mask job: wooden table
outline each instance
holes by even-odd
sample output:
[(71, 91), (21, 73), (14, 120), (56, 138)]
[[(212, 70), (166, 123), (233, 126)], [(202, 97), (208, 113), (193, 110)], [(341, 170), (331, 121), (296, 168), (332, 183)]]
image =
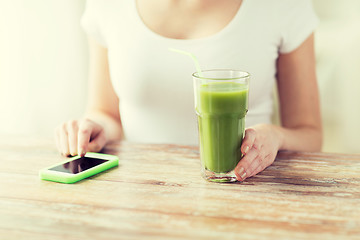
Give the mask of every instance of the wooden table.
[(75, 184), (63, 184), (39, 180), (38, 170), (62, 160), (55, 148), (52, 140), (39, 140), (20, 138), (7, 139), (1, 138), (0, 143), (0, 239), (45, 239), (49, 240), (66, 239), (252, 239), (360, 239), (360, 155), (313, 153), (283, 152), (278, 155), (276, 162), (262, 173), (241, 183), (231, 184), (208, 183), (200, 177), (198, 147), (174, 145), (157, 145), (124, 143), (114, 143), (107, 146), (104, 152), (118, 155), (120, 159), (120, 166)]

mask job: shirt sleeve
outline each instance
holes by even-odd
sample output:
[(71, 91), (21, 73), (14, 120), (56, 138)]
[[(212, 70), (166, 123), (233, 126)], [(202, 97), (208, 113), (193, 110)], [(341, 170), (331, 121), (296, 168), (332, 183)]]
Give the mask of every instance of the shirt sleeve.
[(104, 47), (107, 47), (107, 44), (106, 39), (104, 35), (104, 26), (102, 26), (103, 22), (102, 24), (101, 6), (98, 6), (101, 4), (102, 0), (87, 0), (86, 3), (85, 10), (81, 18), (80, 24), (88, 36), (92, 37), (94, 39), (101, 45)]
[(314, 11), (311, 0), (296, 0), (294, 1), (290, 1), (287, 7), (283, 13), (285, 17), (281, 19), (281, 41), (279, 49), (279, 53), (289, 53), (297, 48), (313, 33), (317, 26), (319, 21)]

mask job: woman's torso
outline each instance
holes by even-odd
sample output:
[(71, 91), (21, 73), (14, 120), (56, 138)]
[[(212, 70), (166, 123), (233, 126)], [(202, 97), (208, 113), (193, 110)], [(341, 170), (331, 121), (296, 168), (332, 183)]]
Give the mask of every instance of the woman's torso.
[[(95, 15), (97, 27), (95, 34), (103, 45), (108, 48), (109, 66), (112, 83), (120, 102), (119, 107), (126, 138), (130, 141), (143, 142), (189, 144), (197, 144), (197, 127), (194, 107), (193, 88), (191, 74), (196, 70), (190, 58), (168, 51), (170, 47), (184, 50), (195, 54), (199, 60), (202, 69), (234, 69), (248, 71), (251, 75), (249, 99), (249, 110), (246, 120), (246, 125), (251, 126), (260, 123), (270, 123), (272, 111), (272, 93), (276, 71), (276, 61), (282, 40), (281, 29), (282, 25), (278, 7), (282, 1), (255, 0), (231, 1), (223, 10), (226, 14), (219, 14), (216, 8), (220, 9), (223, 5), (213, 6), (214, 13), (207, 15), (195, 16), (193, 20), (184, 18), (184, 23), (172, 21), (172, 16), (177, 16), (176, 10), (167, 14), (166, 8), (146, 8), (147, 1), (123, 1), (113, 0), (101, 1), (93, 0), (91, 4), (94, 12), (89, 14)], [(149, 18), (152, 14), (160, 15), (162, 12), (164, 17)], [(195, 15), (186, 13), (187, 18)], [(85, 15), (85, 29), (88, 20)], [(216, 19), (208, 16), (217, 15)], [(213, 24), (212, 28), (204, 27)], [(196, 13), (196, 8), (190, 13)]]

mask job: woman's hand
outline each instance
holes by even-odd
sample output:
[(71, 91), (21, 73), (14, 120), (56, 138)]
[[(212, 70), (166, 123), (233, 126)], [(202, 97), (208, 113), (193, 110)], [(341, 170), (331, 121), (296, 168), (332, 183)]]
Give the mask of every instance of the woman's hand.
[(55, 139), (57, 147), (60, 153), (65, 156), (72, 156), (79, 155), (84, 156), (86, 152), (98, 152), (105, 146), (106, 140), (105, 132), (103, 127), (97, 123), (89, 119), (85, 119), (81, 120), (73, 120), (62, 124), (56, 128), (55, 133)]
[(281, 139), (278, 132), (276, 130), (276, 126), (270, 125), (260, 124), (262, 125), (257, 125), (251, 128), (246, 129), (245, 133), (245, 137), (242, 143), (241, 150), (244, 156), (237, 165), (235, 169), (235, 173), (239, 181), (242, 181), (249, 177), (253, 176), (262, 171), (274, 162), (276, 156), (279, 149), (281, 145)]
[(235, 169), (237, 179), (241, 181), (260, 172), (273, 163), (279, 149), (297, 151), (320, 151), (322, 142), (322, 129), (320, 109), (318, 89), (316, 79), (315, 57), (314, 50), (314, 34), (311, 34), (298, 48), (289, 53), (280, 54), (277, 61), (277, 83), (279, 96), (280, 110), (280, 115), (282, 127), (271, 125), (260, 125), (247, 129), (245, 133), (245, 138), (241, 147), (241, 151), (244, 155)]

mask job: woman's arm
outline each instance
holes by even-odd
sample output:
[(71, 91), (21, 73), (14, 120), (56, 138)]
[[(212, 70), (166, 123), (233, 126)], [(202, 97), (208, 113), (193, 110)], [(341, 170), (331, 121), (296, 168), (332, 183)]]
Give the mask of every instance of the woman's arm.
[(287, 54), (280, 54), (277, 63), (277, 76), (280, 105), (280, 111), (282, 126), (263, 124), (257, 125), (246, 130), (244, 140), (241, 147), (241, 150), (244, 156), (236, 167), (235, 172), (239, 181), (241, 181), (260, 172), (273, 163), (277, 154), (278, 150), (313, 151), (320, 151), (322, 143), (322, 131), (319, 102), (319, 97), (315, 69), (314, 44), (314, 38), (313, 33), (302, 45), (292, 52)]
[(107, 49), (98, 44), (95, 40), (89, 38), (90, 61), (89, 62), (89, 76), (88, 99), (87, 109), (86, 111), (85, 118), (89, 118), (102, 124), (104, 128), (105, 134), (108, 141), (114, 140), (118, 140), (122, 138), (122, 130), (119, 109), (119, 100), (113, 88), (110, 78), (108, 60)]
[(314, 37), (313, 34), (297, 49), (289, 54), (281, 54), (278, 59), (277, 66), (278, 71), (277, 76), (280, 107), (280, 115), (283, 128), (278, 129), (283, 139), (280, 148), (286, 150), (309, 151), (320, 151), (322, 143), (322, 128), (320, 112), (318, 86), (317, 86), (315, 65), (314, 46)]
[(110, 79), (107, 53), (107, 49), (104, 48), (95, 41), (89, 38), (89, 50), (90, 54), (89, 71), (89, 77), (88, 98), (87, 109), (83, 119), (77, 120), (72, 120), (62, 124), (56, 129), (56, 134), (55, 138), (59, 151), (66, 156), (71, 155), (73, 156), (79, 154), (84, 155), (88, 151), (92, 151), (96, 152), (101, 150), (108, 141), (122, 139), (122, 130), (118, 105), (119, 101), (117, 96), (112, 86)]

